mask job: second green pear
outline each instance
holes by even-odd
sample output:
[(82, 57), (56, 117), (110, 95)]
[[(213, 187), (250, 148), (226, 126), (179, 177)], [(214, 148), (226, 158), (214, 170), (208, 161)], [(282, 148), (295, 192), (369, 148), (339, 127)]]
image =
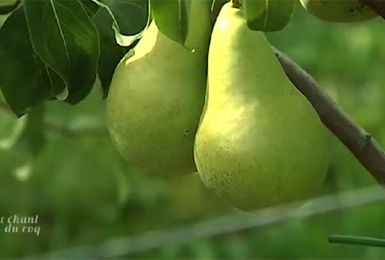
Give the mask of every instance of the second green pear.
[(115, 71), (107, 100), (107, 115), (109, 132), (115, 145), (127, 161), (137, 168), (149, 173), (164, 175), (191, 173), (196, 171), (193, 156), (193, 144), (204, 102), (207, 70), (207, 55), (212, 25), (210, 14), (210, 1), (205, 0), (201, 1), (191, 1), (189, 16), (188, 35), (184, 46), (165, 36), (153, 21), (134, 50), (134, 54), (128, 53), (119, 64)]
[(317, 193), (324, 181), (328, 165), (327, 133), (309, 102), (296, 89), (288, 79), (263, 33), (250, 30), (248, 27), (241, 11), (227, 3), (222, 9), (214, 27), (209, 51), (208, 82), (206, 102), (195, 142), (195, 158), (198, 171), (206, 186), (217, 193), (235, 207), (246, 210), (256, 209), (307, 198)]
[(376, 15), (370, 8), (366, 6), (358, 0), (300, 0), (305, 9), (315, 16), (321, 19), (326, 21), (337, 22), (352, 22), (366, 20), (376, 16)]

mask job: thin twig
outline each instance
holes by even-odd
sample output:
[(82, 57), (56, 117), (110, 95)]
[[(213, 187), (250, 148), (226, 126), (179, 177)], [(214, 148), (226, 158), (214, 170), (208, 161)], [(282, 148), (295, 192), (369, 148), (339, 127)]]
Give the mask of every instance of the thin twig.
[(295, 86), (310, 102), (318, 114), (324, 125), (329, 128), (334, 135), (342, 142), (381, 185), (385, 187), (385, 153), (375, 139), (361, 127), (350, 118), (317, 84), (313, 78), (298, 65), (278, 50), (274, 50), (280, 62), (289, 78)]

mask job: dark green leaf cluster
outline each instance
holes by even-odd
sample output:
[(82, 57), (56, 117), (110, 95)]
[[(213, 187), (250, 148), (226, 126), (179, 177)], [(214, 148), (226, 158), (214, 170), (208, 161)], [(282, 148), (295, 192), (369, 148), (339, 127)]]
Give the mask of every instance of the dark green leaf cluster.
[(98, 75), (102, 84), (104, 95), (108, 93), (108, 87), (115, 67), (128, 48), (117, 44), (115, 34), (126, 35), (132, 35), (137, 34), (146, 26), (148, 14), (148, 1), (134, 0), (127, 0), (123, 1), (107, 0), (100, 1), (92, 0), (42, 0), (40, 1), (20, 1), (0, 7), (0, 13), (6, 16), (0, 30), (0, 86), (6, 100), (15, 114), (20, 116), (28, 112), (30, 108), (46, 100), (62, 100), (71, 104), (76, 104), (82, 100), (88, 95)]

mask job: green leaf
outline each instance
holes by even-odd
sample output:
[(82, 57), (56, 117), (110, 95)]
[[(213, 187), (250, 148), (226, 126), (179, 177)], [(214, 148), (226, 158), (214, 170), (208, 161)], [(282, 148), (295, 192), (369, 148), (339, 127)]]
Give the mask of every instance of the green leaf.
[(7, 17), (6, 15), (0, 15), (0, 28), (1, 28), (3, 24)]
[(93, 17), (97, 12), (100, 8), (100, 6), (96, 4), (96, 3), (91, 0), (81, 0), (81, 2), (83, 6), (87, 12), (90, 16), (91, 17)]
[(151, 14), (160, 31), (168, 37), (177, 42), (184, 45), (187, 36), (188, 30), (188, 11), (190, 7), (192, 0), (150, 0)]
[(148, 1), (138, 0), (126, 0), (122, 1), (108, 0), (104, 0), (103, 2), (95, 1), (101, 7), (97, 13), (93, 17), (94, 22), (98, 29), (100, 38), (100, 45), (101, 49), (99, 62), (98, 73), (103, 90), (104, 96), (106, 97), (108, 93), (110, 83), (116, 66), (127, 51), (130, 50), (140, 37), (143, 30), (146, 26), (148, 22), (148, 14), (149, 12)]
[(8, 14), (15, 10), (19, 5), (21, 1), (19, 0), (2, 0), (0, 3), (0, 15)]
[(258, 31), (265, 31), (265, 32), (282, 30), (287, 24), (290, 20), (293, 14), (295, 7), (297, 3), (295, 0), (244, 0), (243, 7), (245, 11), (248, 27), (253, 30)]
[(103, 0), (110, 9), (114, 17), (118, 27), (119, 31), (122, 35), (134, 35), (140, 33), (144, 29), (147, 24), (149, 13), (149, 6), (148, 1), (142, 0)]
[(101, 0), (103, 1), (95, 0), (91, 0), (108, 11), (109, 14), (112, 19), (112, 29), (114, 30), (116, 41), (120, 46), (129, 47), (134, 44), (137, 40), (141, 38), (143, 31), (147, 26), (149, 22), (149, 4), (147, 0)]
[(64, 83), (68, 92), (67, 103), (76, 104), (89, 94), (95, 80), (99, 56), (99, 38), (97, 30), (95, 26), (80, 2), (77, 0), (40, 0), (38, 1), (24, 1), (24, 9), (33, 46), (36, 53), (48, 66), (52, 71), (57, 74)]
[(98, 73), (101, 83), (103, 90), (104, 97), (107, 96), (110, 83), (116, 66), (125, 54), (127, 50), (126, 48), (122, 47), (116, 43), (115, 36), (112, 26), (113, 21), (107, 10), (102, 7), (95, 15), (93, 19), (99, 31), (100, 39), (100, 45), (101, 49), (99, 62)]
[(0, 30), (0, 86), (6, 100), (9, 105), (16, 115), (20, 116), (27, 112), (28, 108), (44, 100), (52, 97), (54, 93), (47, 73), (47, 69), (45, 65), (34, 52), (30, 40), (27, 26), (23, 10), (20, 6), (7, 19)]

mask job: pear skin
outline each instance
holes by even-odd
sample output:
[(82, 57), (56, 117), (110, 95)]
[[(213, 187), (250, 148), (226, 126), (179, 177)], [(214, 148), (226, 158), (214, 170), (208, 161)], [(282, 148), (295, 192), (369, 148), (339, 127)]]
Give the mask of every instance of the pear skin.
[(204, 102), (207, 70), (207, 54), (212, 26), (210, 14), (210, 1), (191, 1), (190, 16), (197, 19), (190, 20), (185, 47), (165, 36), (158, 28), (153, 21), (136, 47), (124, 57), (115, 70), (107, 100), (107, 124), (113, 142), (121, 154), (133, 166), (146, 172), (162, 175), (170, 175), (196, 172), (193, 156), (193, 144)]
[(305, 199), (315, 194), (323, 184), (328, 165), (327, 132), (321, 123), (316, 113), (304, 96), (292, 85), (275, 56), (271, 47), (263, 33), (248, 29), (246, 22), (241, 11), (226, 4), (222, 9), (214, 27), (209, 51), (208, 68), (208, 83), (205, 107), (195, 141), (195, 158), (197, 169), (205, 185), (225, 199), (233, 206), (245, 210), (250, 210)]
[(308, 12), (321, 19), (326, 21), (337, 22), (353, 22), (366, 20), (375, 17), (376, 15), (370, 8), (364, 5), (357, 0), (299, 0), (303, 6)]

